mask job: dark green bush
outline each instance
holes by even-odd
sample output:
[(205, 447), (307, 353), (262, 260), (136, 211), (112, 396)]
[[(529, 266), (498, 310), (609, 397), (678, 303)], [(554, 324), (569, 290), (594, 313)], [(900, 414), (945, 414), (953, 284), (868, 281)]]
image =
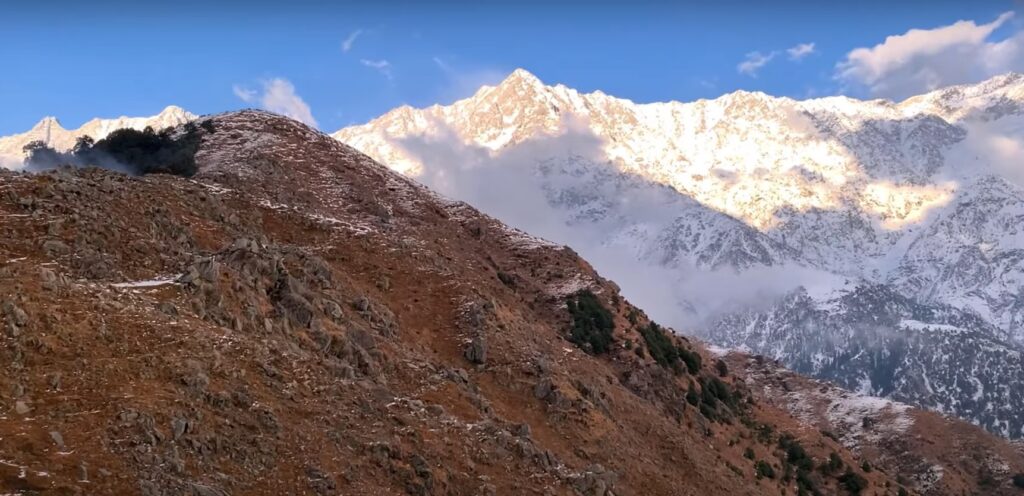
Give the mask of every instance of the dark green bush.
[(758, 478), (763, 478), (774, 479), (776, 475), (773, 467), (767, 462), (763, 460), (758, 460), (755, 465), (755, 471)]
[(700, 403), (701, 397), (692, 386), (686, 393), (686, 401), (690, 404), (697, 407)]
[(724, 360), (720, 359), (716, 361), (716, 369), (720, 377), (727, 377), (729, 373), (728, 367)]
[(724, 382), (717, 377), (711, 377), (709, 378), (701, 378), (702, 392), (702, 399), (706, 402), (714, 404), (716, 400), (720, 401), (731, 408), (735, 408), (737, 405), (736, 398), (730, 387)]
[(799, 442), (794, 439), (791, 435), (787, 434), (780, 437), (779, 442), (779, 447), (785, 451), (786, 455), (786, 461), (790, 464), (796, 467), (801, 471), (810, 471), (813, 467), (813, 461)]
[(822, 463), (820, 467), (821, 472), (827, 474), (832, 474), (842, 469), (844, 464), (840, 456), (835, 451), (829, 455), (828, 461)]
[(849, 470), (838, 479), (841, 488), (842, 487), (847, 490), (850, 494), (857, 495), (861, 494), (861, 492), (869, 486), (865, 478)]
[(680, 359), (685, 363), (690, 374), (693, 375), (697, 374), (700, 370), (702, 365), (702, 360), (700, 354), (680, 347), (677, 349), (677, 353)]
[(676, 367), (679, 361), (679, 356), (678, 351), (671, 340), (660, 326), (654, 322), (650, 322), (648, 326), (640, 327), (639, 330), (647, 346), (648, 352), (655, 361), (660, 365), (664, 367)]
[(567, 306), (573, 321), (569, 340), (589, 353), (596, 354), (607, 353), (613, 341), (614, 322), (612, 314), (605, 308), (594, 294), (588, 290), (583, 290), (568, 299)]
[(1012, 481), (1013, 485), (1019, 488), (1024, 488), (1024, 474), (1017, 474), (1012, 477)]
[(709, 420), (714, 421), (718, 420), (718, 413), (714, 406), (710, 405), (707, 403), (702, 402), (699, 406), (699, 410), (702, 415)]

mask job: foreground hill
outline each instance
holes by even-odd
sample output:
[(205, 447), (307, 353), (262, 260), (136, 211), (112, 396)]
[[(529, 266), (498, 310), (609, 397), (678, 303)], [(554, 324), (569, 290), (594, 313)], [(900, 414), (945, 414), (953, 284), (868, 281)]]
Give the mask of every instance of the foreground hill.
[(532, 494), (641, 495), (1014, 493), (1011, 476), (1024, 471), (1020, 452), (970, 426), (935, 416), (928, 434), (951, 442), (954, 455), (932, 460), (939, 480), (926, 479), (920, 466), (893, 466), (875, 451), (845, 447), (841, 438), (764, 396), (761, 376), (717, 360), (695, 341), (677, 336), (653, 323), (571, 250), (509, 228), (463, 203), (448, 201), (337, 141), (296, 122), (266, 113), (247, 111), (210, 117), (174, 132), (197, 143), (195, 176), (150, 175), (136, 178), (98, 169), (60, 169), (40, 174), (0, 173), (0, 364), (0, 492), (19, 494)]

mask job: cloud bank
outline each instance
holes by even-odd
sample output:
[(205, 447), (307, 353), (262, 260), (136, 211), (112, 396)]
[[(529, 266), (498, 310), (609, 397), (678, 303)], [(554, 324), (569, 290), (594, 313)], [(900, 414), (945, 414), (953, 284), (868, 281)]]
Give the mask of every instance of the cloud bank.
[(876, 46), (857, 48), (849, 52), (844, 60), (837, 64), (835, 77), (850, 88), (860, 89), (875, 97), (884, 97), (898, 100), (945, 86), (974, 82), (1005, 72), (1024, 70), (1024, 34), (1018, 31), (1002, 41), (993, 39), (993, 34), (1015, 17), (1013, 12), (1005, 12), (989, 23), (979, 25), (972, 20), (961, 20), (949, 25), (931, 29), (912, 29), (903, 34), (890, 36)]
[[(669, 267), (643, 254), (648, 247), (642, 240), (655, 238), (679, 216), (690, 212), (680, 205), (696, 203), (674, 190), (622, 171), (604, 152), (605, 143), (583, 123), (566, 121), (560, 127), (565, 130), (557, 135), (543, 135), (497, 151), (467, 143), (441, 121), (435, 123), (430, 134), (393, 140), (422, 166), (416, 180), (447, 197), (464, 201), (512, 226), (541, 237), (574, 248), (605, 277), (617, 282), (626, 297), (646, 311), (652, 318), (679, 331), (693, 333), (721, 312), (754, 305), (767, 305), (815, 276), (790, 267), (746, 271), (739, 274), (731, 270), (707, 270), (685, 265)], [(647, 235), (628, 234), (635, 230), (646, 231)]]

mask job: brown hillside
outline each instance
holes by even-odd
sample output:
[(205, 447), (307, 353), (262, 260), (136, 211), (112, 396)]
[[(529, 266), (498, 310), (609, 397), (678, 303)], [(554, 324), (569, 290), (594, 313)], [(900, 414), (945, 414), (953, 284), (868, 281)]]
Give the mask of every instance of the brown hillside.
[[(96, 169), (0, 175), (0, 366), (0, 494), (222, 494), (683, 495), (844, 494), (900, 494), (899, 475), (888, 469), (864, 470), (861, 459), (814, 424), (763, 398), (744, 370), (729, 371), (696, 343), (657, 328), (572, 251), (513, 230), (463, 204), (445, 200), (326, 136), (283, 117), (248, 110), (205, 119), (195, 178), (155, 175), (136, 178)], [(610, 343), (600, 338), (608, 324), (615, 326)], [(1013, 458), (1000, 484), (1021, 465)]]

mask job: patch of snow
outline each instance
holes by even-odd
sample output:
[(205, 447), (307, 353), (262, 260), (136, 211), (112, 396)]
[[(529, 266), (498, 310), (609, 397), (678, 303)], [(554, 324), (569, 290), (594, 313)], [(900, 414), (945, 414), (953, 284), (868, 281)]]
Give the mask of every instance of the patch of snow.
[(162, 286), (171, 284), (175, 284), (178, 277), (174, 277), (170, 278), (164, 278), (147, 280), (116, 283), (112, 283), (110, 286), (117, 288), (149, 288)]
[(928, 323), (910, 319), (904, 319), (900, 321), (900, 327), (902, 327), (910, 330), (923, 331), (936, 331), (959, 332), (965, 331), (961, 328), (953, 325)]

